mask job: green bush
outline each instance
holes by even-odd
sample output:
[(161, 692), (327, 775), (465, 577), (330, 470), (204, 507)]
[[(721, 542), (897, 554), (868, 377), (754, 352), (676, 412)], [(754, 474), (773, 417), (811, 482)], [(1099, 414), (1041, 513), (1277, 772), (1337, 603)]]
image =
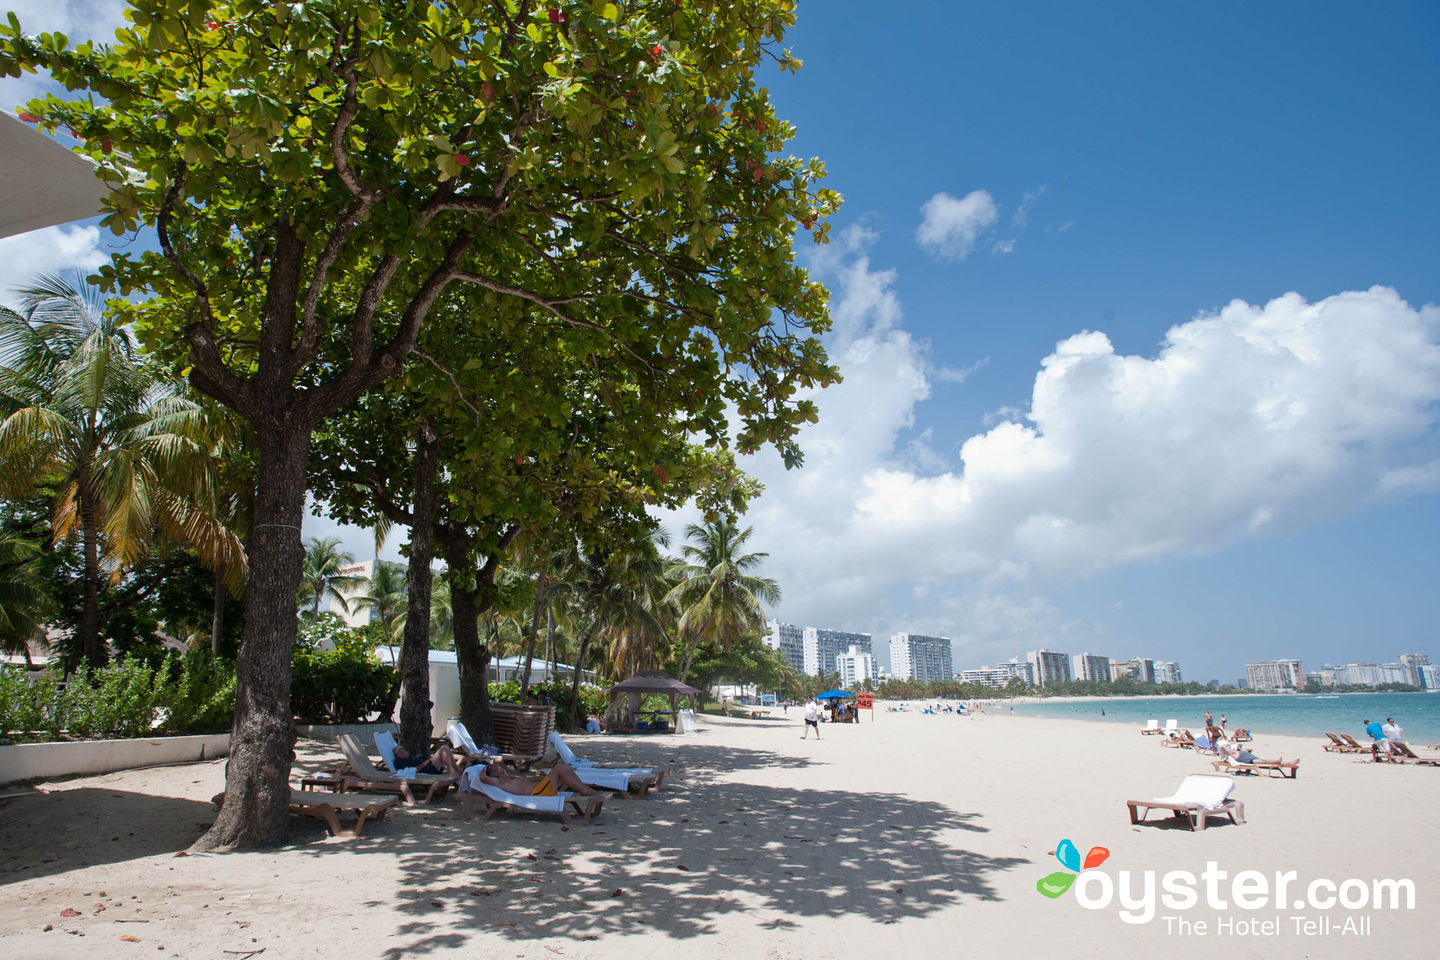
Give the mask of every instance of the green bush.
[[(383, 717), (391, 716), (398, 693), (399, 677), (395, 670), (379, 661), (373, 651), (376, 644), (368, 631), (346, 627), (338, 618), (327, 615), (300, 627), (292, 656), (291, 708), (298, 723), (352, 723), (365, 721), (377, 712)], [(335, 649), (320, 649), (328, 642)]]
[(220, 731), (229, 727), (234, 707), (234, 677), (226, 665), (207, 654), (168, 655), (156, 668), (137, 658), (125, 658), (96, 673), (83, 669), (74, 672), (61, 690), (58, 676), (53, 671), (39, 678), (27, 678), (23, 669), (0, 668), (0, 731), (13, 740), (104, 739), (143, 737), (165, 734)]

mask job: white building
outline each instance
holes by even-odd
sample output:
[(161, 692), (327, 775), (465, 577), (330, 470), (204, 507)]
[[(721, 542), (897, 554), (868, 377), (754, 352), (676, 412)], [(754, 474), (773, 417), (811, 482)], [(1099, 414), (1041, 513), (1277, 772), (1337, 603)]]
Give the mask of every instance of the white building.
[(987, 666), (963, 670), (960, 675), (961, 681), (967, 683), (978, 683), (998, 688), (1007, 686), (1012, 679), (1019, 679), (1027, 685), (1033, 684), (1033, 672), (1031, 663), (1015, 658), (1007, 662), (1000, 663), (993, 667)]
[(895, 679), (925, 682), (941, 682), (953, 679), (951, 639), (904, 633), (892, 635), (890, 643), (891, 667)]
[(1081, 680), (1106, 682), (1110, 681), (1109, 658), (1105, 656), (1088, 653), (1084, 653), (1074, 656), (1074, 674)]
[(1372, 662), (1349, 662), (1344, 667), (1337, 670), (1337, 681), (1346, 684), (1368, 686), (1378, 686), (1381, 682), (1381, 675), (1379, 666)]
[(1031, 666), (1035, 684), (1042, 687), (1052, 683), (1072, 680), (1071, 659), (1067, 653), (1043, 649), (1027, 652), (1026, 657)]
[(1153, 663), (1155, 682), (1160, 683), (1183, 683), (1180, 665), (1176, 662), (1158, 660)]
[(836, 658), (853, 646), (868, 653), (872, 652), (872, 638), (870, 634), (806, 627), (802, 634), (803, 658), (803, 672), (810, 676), (837, 671)]
[(1428, 690), (1440, 690), (1440, 665), (1425, 664), (1418, 667), (1421, 677), (1422, 685)]
[(847, 689), (865, 681), (875, 679), (875, 669), (873, 656), (870, 651), (857, 644), (849, 647), (848, 652), (836, 655), (836, 663), (842, 687)]
[(1246, 678), (1250, 688), (1258, 690), (1305, 690), (1305, 681), (1300, 659), (1290, 659), (1288, 660), (1267, 660), (1246, 664)]
[(799, 626), (771, 619), (766, 622), (769, 633), (763, 638), (765, 643), (773, 649), (777, 650), (789, 665), (798, 673), (806, 673), (805, 664), (803, 630)]

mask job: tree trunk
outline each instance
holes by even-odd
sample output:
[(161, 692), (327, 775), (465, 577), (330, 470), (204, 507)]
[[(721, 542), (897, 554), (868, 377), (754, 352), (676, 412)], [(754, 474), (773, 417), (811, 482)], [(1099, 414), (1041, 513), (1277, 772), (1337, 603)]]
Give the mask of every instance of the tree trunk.
[(535, 603), (533, 609), (530, 636), (527, 646), (520, 690), (520, 699), (523, 704), (529, 691), (532, 664), (539, 631), (541, 610), (545, 602), (545, 595), (547, 579), (543, 565), (537, 575)]
[(447, 539), (444, 544), (451, 589), (452, 627), (458, 666), (461, 704), (461, 719), (472, 736), (480, 744), (495, 742), (490, 713), (488, 686), (488, 666), (491, 655), (489, 646), (481, 642), (478, 629), (479, 610), (474, 589), (466, 585), (466, 567), (469, 561), (463, 544)]
[(582, 671), (589, 645), (598, 629), (598, 623), (592, 625), (582, 638), (574, 667), (574, 673), (572, 677), (571, 692), (572, 719), (574, 730), (583, 730), (583, 712), (580, 708), (579, 699), (579, 688), (581, 684)]
[(407, 616), (399, 660), (403, 691), (400, 713), (401, 742), (413, 757), (428, 756), (432, 725), (431, 705), (429, 691), (429, 626), (432, 576), (431, 567), (435, 482), (438, 460), (438, 441), (428, 422), (423, 422), (418, 433), (415, 472), (415, 491), (407, 577), (408, 593)]
[(250, 575), (246, 603), (246, 618), (236, 668), (236, 701), (226, 778), (225, 802), (212, 827), (191, 848), (199, 852), (275, 846), (285, 841), (288, 828), (289, 774), (293, 758), (293, 718), (290, 693), (291, 656), (296, 627), (295, 598), (301, 579), (304, 551), (300, 536), (306, 488), (305, 467), (311, 436), (309, 427), (280, 416), (257, 425), (259, 453)]
[(217, 656), (220, 654), (220, 645), (224, 622), (224, 608), (226, 596), (225, 576), (226, 566), (223, 562), (216, 566), (213, 576), (214, 589), (212, 611), (211, 638), (211, 653)]
[(79, 630), (80, 648), (87, 665), (93, 670), (102, 668), (106, 661), (106, 652), (100, 637), (99, 590), (101, 575), (99, 563), (99, 524), (93, 496), (89, 488), (89, 477), (83, 471), (78, 480), (84, 563), (83, 602)]

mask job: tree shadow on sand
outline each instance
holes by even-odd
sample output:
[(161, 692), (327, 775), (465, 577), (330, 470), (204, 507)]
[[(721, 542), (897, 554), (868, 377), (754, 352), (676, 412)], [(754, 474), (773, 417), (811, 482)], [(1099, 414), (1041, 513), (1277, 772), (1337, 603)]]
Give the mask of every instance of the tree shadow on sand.
[(15, 798), (0, 807), (0, 884), (65, 872), (93, 865), (116, 863), (186, 849), (214, 818), (214, 806), (204, 802), (101, 787), (84, 787)]
[(1030, 860), (983, 856), (957, 846), (957, 834), (985, 831), (976, 813), (959, 813), (944, 805), (890, 794), (725, 782), (719, 774), (749, 769), (805, 767), (812, 761), (752, 750), (694, 744), (685, 747), (686, 770), (645, 800), (611, 799), (591, 826), (565, 828), (555, 819), (505, 814), (483, 823), (440, 811), (408, 825), (400, 818), (385, 825), (384, 850), (397, 856), (407, 896), (397, 907), (403, 918), (385, 955), (396, 958), (465, 945), (480, 936), (499, 936), (518, 942), (549, 938), (587, 940), (620, 933), (655, 932), (679, 940), (712, 934), (723, 917), (743, 912), (753, 924), (779, 930), (795, 924), (788, 918), (858, 916), (880, 924), (927, 915), (956, 903), (998, 899), (989, 877)]

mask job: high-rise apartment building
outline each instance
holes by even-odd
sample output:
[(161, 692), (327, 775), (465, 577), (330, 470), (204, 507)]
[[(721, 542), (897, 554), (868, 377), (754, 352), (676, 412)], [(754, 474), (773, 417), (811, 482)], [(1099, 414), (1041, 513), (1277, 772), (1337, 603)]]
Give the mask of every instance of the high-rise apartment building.
[(1413, 685), (1424, 685), (1421, 674), (1421, 668), (1429, 664), (1428, 655), (1416, 653), (1408, 653), (1400, 655), (1399, 662), (1409, 669), (1411, 678), (1408, 682)]
[[(1371, 686), (1378, 686), (1381, 682), (1381, 674), (1379, 666), (1373, 662), (1349, 662), (1337, 671), (1338, 682), (1354, 685)], [(1339, 679), (1342, 675), (1344, 679)]]
[(1418, 667), (1421, 677), (1421, 683), (1428, 690), (1440, 690), (1440, 665), (1425, 664)]
[(1034, 684), (1042, 687), (1052, 683), (1072, 680), (1070, 656), (1065, 653), (1043, 649), (1027, 652), (1026, 657), (1032, 668)]
[(874, 659), (868, 647), (863, 648), (858, 644), (850, 646), (847, 652), (836, 655), (836, 670), (840, 677), (842, 687), (849, 689), (855, 685), (875, 678)]
[(1154, 664), (1154, 675), (1156, 683), (1183, 683), (1180, 665), (1176, 662), (1156, 660)]
[(769, 619), (766, 624), (769, 632), (763, 639), (766, 644), (779, 652), (788, 664), (798, 673), (805, 673), (805, 654), (802, 628), (794, 624), (782, 622), (777, 619)]
[(1082, 653), (1074, 657), (1075, 676), (1082, 680), (1093, 681), (1110, 681), (1109, 658), (1105, 656), (1088, 653)]
[(1305, 689), (1305, 678), (1299, 659), (1291, 660), (1269, 660), (1246, 664), (1246, 677), (1249, 687), (1256, 690)]
[(1030, 662), (1013, 657), (1010, 661), (999, 663), (995, 667), (985, 666), (961, 671), (960, 678), (964, 683), (979, 683), (998, 688), (1007, 686), (1012, 679), (1019, 679), (1027, 685), (1033, 685), (1033, 671)]
[(846, 653), (851, 646), (856, 646), (867, 653), (872, 653), (872, 639), (871, 634), (805, 627), (802, 634), (803, 656), (803, 672), (810, 676), (837, 671), (836, 657)]
[(951, 680), (953, 676), (951, 645), (951, 639), (904, 633), (891, 636), (890, 646), (892, 674), (897, 679), (907, 679), (925, 682), (939, 682)]

